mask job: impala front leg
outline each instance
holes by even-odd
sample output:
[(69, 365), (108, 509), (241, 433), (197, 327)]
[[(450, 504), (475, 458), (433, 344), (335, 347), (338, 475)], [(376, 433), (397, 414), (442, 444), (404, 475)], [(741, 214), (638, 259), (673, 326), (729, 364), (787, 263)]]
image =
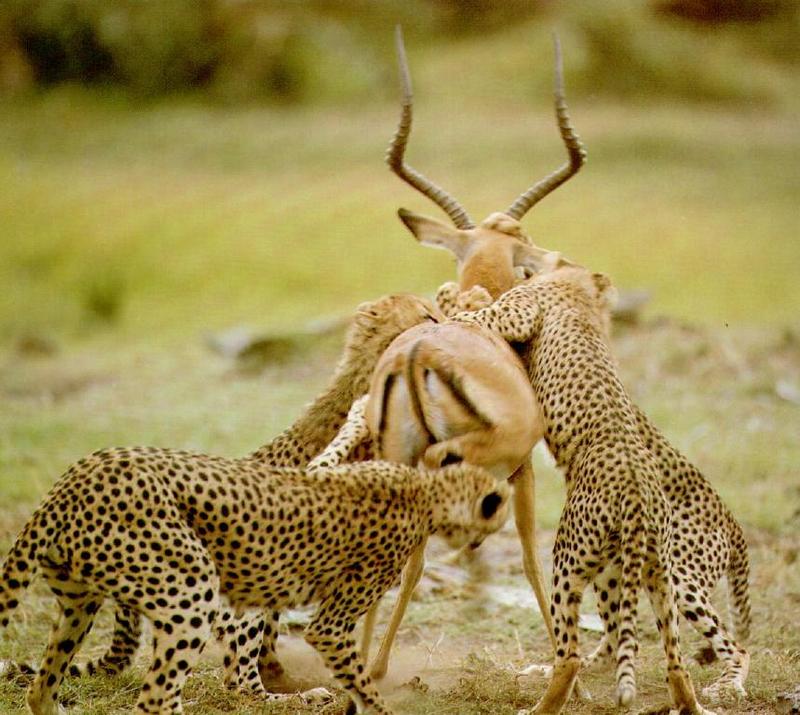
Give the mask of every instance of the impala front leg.
[(402, 574), (400, 591), (378, 653), (371, 667), (370, 672), (371, 677), (378, 679), (384, 677), (388, 669), (388, 663), (392, 647), (396, 634), (414, 590), (422, 575), (424, 566), (424, 552), (427, 539), (410, 555)]

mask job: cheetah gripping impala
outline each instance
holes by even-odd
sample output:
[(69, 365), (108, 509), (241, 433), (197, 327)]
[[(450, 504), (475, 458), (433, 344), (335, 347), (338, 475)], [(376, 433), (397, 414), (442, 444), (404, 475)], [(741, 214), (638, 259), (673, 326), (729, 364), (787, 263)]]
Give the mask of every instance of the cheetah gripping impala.
[(474, 313), (459, 313), (454, 319), (477, 323), (498, 332), (504, 339), (525, 343), (530, 380), (543, 411), (546, 443), (566, 475), (567, 499), (559, 524), (553, 556), (553, 589), (551, 610), (557, 644), (555, 662), (548, 690), (534, 711), (536, 715), (561, 712), (574, 685), (580, 665), (577, 636), (579, 606), (586, 586), (607, 570), (618, 569), (619, 591), (598, 599), (606, 621), (610, 616), (606, 609), (617, 611), (617, 703), (629, 707), (635, 698), (636, 609), (639, 589), (644, 584), (656, 615), (666, 655), (671, 699), (677, 714), (709, 715), (698, 703), (680, 652), (676, 592), (688, 593), (671, 548), (672, 512), (659, 479), (658, 460), (639, 431), (637, 413), (616, 374), (607, 344), (608, 297), (612, 287), (607, 277), (570, 264), (555, 253), (543, 256), (552, 269), (507, 292), (493, 304)]
[(136, 706), (136, 713), (181, 713), (181, 688), (210, 635), (222, 599), (237, 609), (277, 609), (314, 602), (318, 607), (305, 633), (352, 699), (351, 712), (390, 713), (367, 675), (352, 636), (357, 620), (393, 584), (411, 552), (431, 533), (441, 527), (466, 528), (475, 544), (502, 525), (507, 513), (509, 488), (478, 468), (460, 464), (427, 472), (388, 462), (366, 462), (307, 474), (300, 470), (269, 470), (252, 460), (233, 460), (151, 448), (101, 450), (79, 461), (57, 482), (16, 539), (0, 573), (0, 624), (7, 626), (10, 613), (37, 571), (41, 572), (57, 599), (60, 612), (39, 671), (29, 689), (26, 701), (34, 715), (62, 713), (56, 699), (61, 679), (106, 596), (148, 617), (154, 636), (153, 659)]

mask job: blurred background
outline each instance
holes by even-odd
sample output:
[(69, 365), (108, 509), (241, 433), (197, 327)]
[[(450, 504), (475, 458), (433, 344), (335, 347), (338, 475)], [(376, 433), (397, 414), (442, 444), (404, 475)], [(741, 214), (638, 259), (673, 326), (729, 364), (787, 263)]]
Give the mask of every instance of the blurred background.
[(389, 173), (382, 158), (399, 110), (392, 27), (404, 25), (415, 86), (415, 124), (408, 160), (460, 198), (475, 219), (508, 206), (520, 191), (564, 161), (564, 153), (552, 116), (552, 31), (562, 36), (571, 116), (589, 151), (589, 162), (580, 175), (537, 207), (524, 222), (534, 239), (612, 276), (621, 288), (644, 287), (653, 294), (649, 310), (707, 323), (784, 322), (796, 316), (800, 301), (797, 197), (800, 183), (800, 5), (793, 0), (612, 0), (604, 2), (529, 0), (353, 0), (348, 2), (253, 0), (5, 0), (0, 6), (0, 265), (0, 340), (36, 333), (71, 339), (111, 328), (119, 338), (169, 339), (240, 323), (284, 327), (317, 316), (346, 312), (361, 300), (396, 290), (429, 292), (453, 274), (450, 258), (418, 247), (394, 216), (399, 206), (442, 217), (438, 210)]

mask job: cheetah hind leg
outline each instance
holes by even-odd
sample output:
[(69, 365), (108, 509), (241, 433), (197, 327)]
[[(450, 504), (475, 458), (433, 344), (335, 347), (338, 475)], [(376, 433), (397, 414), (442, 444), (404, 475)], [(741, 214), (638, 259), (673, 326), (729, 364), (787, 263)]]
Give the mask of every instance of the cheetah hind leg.
[(668, 679), (672, 703), (669, 715), (716, 715), (711, 711), (707, 710), (698, 703), (690, 677), (681, 657), (678, 623), (678, 611), (673, 594), (671, 582), (667, 574), (667, 568), (663, 565), (670, 562), (666, 558), (652, 569), (644, 569), (650, 575), (645, 581), (649, 598), (657, 619), (659, 630), (666, 654)]
[(45, 571), (48, 582), (56, 594), (59, 610), (59, 616), (51, 632), (50, 638), (39, 670), (28, 690), (26, 698), (30, 711), (36, 715), (60, 715), (67, 710), (57, 702), (57, 693), (67, 670), (82, 641), (91, 628), (96, 614), (102, 603), (102, 597), (85, 591), (85, 586), (69, 581), (58, 580), (55, 572), (49, 574)]
[[(108, 675), (117, 675), (125, 671), (131, 664), (140, 644), (141, 630), (141, 616), (135, 611), (124, 606), (117, 604), (114, 611), (115, 622), (111, 644), (108, 649), (100, 658), (79, 665), (73, 664), (69, 666), (68, 673), (69, 677), (80, 677), (102, 673)], [(19, 685), (28, 685), (37, 674), (38, 669), (35, 665), (7, 660), (0, 660), (0, 678), (12, 681)]]
[(111, 643), (108, 650), (99, 659), (90, 661), (83, 665), (72, 665), (69, 669), (69, 675), (73, 677), (79, 677), (101, 673), (108, 675), (118, 675), (125, 671), (131, 664), (140, 644), (142, 628), (142, 618), (139, 613), (120, 604), (116, 604), (114, 611), (114, 629)]
[(745, 649), (741, 647), (726, 629), (702, 587), (678, 573), (675, 589), (679, 610), (690, 624), (709, 641), (711, 653), (723, 663), (723, 674), (714, 682), (702, 690), (703, 697), (714, 703), (726, 700), (737, 700), (747, 696), (744, 685), (749, 669), (749, 655)]

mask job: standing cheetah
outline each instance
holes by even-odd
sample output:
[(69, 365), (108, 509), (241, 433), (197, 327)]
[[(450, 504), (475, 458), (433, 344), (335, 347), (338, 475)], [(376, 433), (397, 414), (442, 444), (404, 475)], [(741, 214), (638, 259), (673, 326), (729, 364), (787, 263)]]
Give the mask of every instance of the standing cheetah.
[[(394, 338), (408, 328), (424, 322), (441, 322), (445, 317), (426, 300), (408, 294), (395, 294), (359, 306), (346, 336), (344, 349), (328, 388), (309, 405), (297, 421), (271, 441), (251, 454), (250, 458), (264, 467), (304, 467), (313, 456), (329, 443), (343, 421), (353, 400), (366, 392), (375, 363)], [(265, 692), (263, 685), (281, 674), (282, 668), (275, 653), (279, 613), (249, 613), (237, 618), (230, 609), (222, 607), (214, 629), (226, 646), (224, 681), (228, 687), (263, 696)], [(139, 645), (141, 630), (141, 615), (123, 604), (116, 604), (114, 630), (110, 646), (103, 656), (82, 665), (70, 665), (69, 674), (76, 677), (97, 672), (116, 674), (128, 668)], [(3, 662), (3, 670), (33, 676), (36, 671), (30, 665)], [(370, 459), (369, 445), (364, 445), (357, 458)]]
[(554, 547), (552, 611), (557, 647), (553, 674), (548, 688), (534, 713), (560, 713), (571, 692), (580, 666), (577, 637), (579, 607), (585, 588), (611, 564), (617, 564), (620, 572), (617, 598), (609, 608), (618, 608), (616, 698), (619, 706), (629, 706), (635, 697), (636, 614), (639, 588), (644, 584), (656, 615), (667, 659), (672, 707), (697, 715), (708, 714), (698, 703), (681, 655), (676, 604), (671, 576), (675, 573), (670, 541), (673, 527), (670, 506), (660, 482), (658, 462), (639, 431), (637, 413), (616, 374), (607, 344), (608, 297), (612, 286), (606, 277), (569, 264), (514, 287), (491, 305), (474, 313), (460, 313), (454, 319), (477, 323), (496, 331), (507, 340), (524, 343), (531, 383), (543, 410), (546, 443), (565, 475), (568, 492)]
[[(234, 460), (152, 448), (100, 450), (74, 464), (50, 491), (18, 536), (0, 572), (0, 625), (7, 626), (10, 613), (38, 570), (57, 599), (59, 612), (42, 664), (28, 691), (27, 702), (34, 715), (50, 715), (62, 711), (57, 702), (58, 687), (104, 598), (109, 597), (152, 621), (153, 660), (135, 707), (138, 714), (182, 713), (181, 688), (210, 635), (223, 598), (236, 610), (274, 610), (313, 603), (318, 606), (305, 634), (352, 700), (350, 712), (390, 713), (366, 672), (352, 636), (358, 618), (394, 583), (411, 552), (431, 533), (442, 527), (466, 529), (475, 544), (500, 527), (507, 516), (509, 488), (475, 466), (457, 465), (427, 472), (388, 462), (364, 462), (309, 474), (294, 469), (270, 470), (251, 459)], [(273, 695), (271, 701), (293, 697)]]

